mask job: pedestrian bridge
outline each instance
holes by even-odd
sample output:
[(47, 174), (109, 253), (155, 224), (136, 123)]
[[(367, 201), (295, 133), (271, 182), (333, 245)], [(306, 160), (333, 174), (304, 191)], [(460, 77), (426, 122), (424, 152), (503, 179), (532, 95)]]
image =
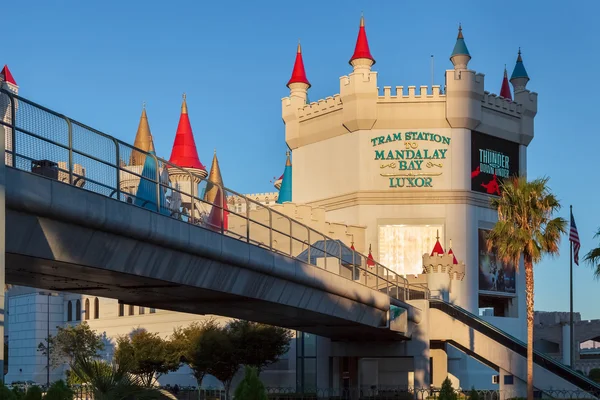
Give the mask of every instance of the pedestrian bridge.
[[(356, 340), (405, 340), (411, 336), (412, 327), (420, 321), (420, 310), (406, 303), (410, 299), (427, 298), (427, 288), (412, 287), (400, 276), (342, 244), (287, 216), (159, 158), (152, 152), (147, 153), (28, 100), (3, 92), (0, 101), (0, 114), (5, 116), (3, 126), (6, 132), (6, 281), (12, 284), (119, 299), (124, 303), (197, 314), (212, 314), (257, 321), (312, 333), (333, 339)], [(170, 186), (168, 174), (188, 174), (190, 182), (198, 182), (198, 187), (186, 192)], [(226, 199), (234, 195), (246, 202), (245, 212), (228, 209)], [(210, 203), (201, 195), (207, 191), (217, 193)], [(129, 160), (140, 159), (145, 161), (136, 165)]]

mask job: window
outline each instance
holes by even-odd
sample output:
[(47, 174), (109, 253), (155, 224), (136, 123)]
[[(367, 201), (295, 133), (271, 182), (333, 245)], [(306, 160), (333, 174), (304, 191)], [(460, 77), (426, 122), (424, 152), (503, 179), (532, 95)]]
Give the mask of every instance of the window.
[(141, 306), (139, 308), (139, 315), (141, 315), (145, 314), (145, 308)]
[(129, 311), (128, 315), (130, 316), (134, 315), (134, 307), (133, 305), (129, 305)]
[(72, 301), (68, 301), (67, 310), (67, 321), (69, 322), (73, 320), (72, 311), (73, 313), (72, 306)]
[(150, 308), (149, 313), (156, 313), (156, 309), (154, 308)]
[(390, 269), (401, 275), (412, 275), (421, 274), (423, 270), (423, 254), (431, 252), (436, 242), (436, 237), (439, 231), (440, 241), (444, 246), (443, 229), (443, 225), (408, 225), (400, 224), (398, 225), (385, 225), (379, 226), (379, 247), (378, 262)]
[(297, 331), (296, 334), (296, 354), (297, 358), (296, 363), (296, 371), (297, 387), (304, 391), (316, 390), (317, 367), (316, 362), (317, 340), (316, 335)]
[(76, 321), (80, 321), (81, 319), (81, 302), (78, 298), (76, 301), (75, 312), (75, 319)]
[(123, 303), (119, 303), (119, 315), (120, 317), (124, 316), (124, 305)]
[(99, 319), (99, 299), (96, 297), (94, 300), (94, 319)]
[(84, 317), (86, 321), (90, 319), (90, 303), (89, 299), (86, 299), (85, 302), (85, 306), (84, 315), (85, 315)]

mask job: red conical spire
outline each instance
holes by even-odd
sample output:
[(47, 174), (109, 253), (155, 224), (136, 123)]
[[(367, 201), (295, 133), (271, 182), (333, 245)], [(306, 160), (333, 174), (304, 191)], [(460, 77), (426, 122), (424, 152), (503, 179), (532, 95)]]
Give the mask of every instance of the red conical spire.
[(307, 79), (303, 62), (301, 46), (298, 42), (297, 52), (294, 66), (291, 78), (290, 79), (287, 84), (288, 88), (292, 83), (302, 83), (307, 84), (310, 89), (311, 85)]
[(186, 97), (184, 93), (180, 118), (169, 162), (180, 167), (205, 170), (205, 168), (199, 159), (187, 109)]
[(354, 53), (349, 62), (351, 65), (353, 60), (358, 59), (364, 58), (365, 59), (370, 59), (375, 65), (375, 60), (371, 55), (366, 34), (364, 20), (364, 16), (361, 16), (359, 31), (356, 44)]
[(439, 255), (443, 255), (444, 253), (443, 247), (442, 246), (439, 241), (439, 231), (436, 238), (436, 242), (432, 251), (431, 256), (432, 256), (436, 253)]
[(512, 97), (509, 84), (509, 80), (508, 80), (506, 67), (505, 65), (504, 74), (500, 94), (500, 96), (504, 97), (504, 98), (512, 100)]
[(374, 265), (375, 267), (375, 261), (371, 251), (371, 244), (369, 247), (369, 251), (367, 259), (367, 266), (373, 267)]
[(454, 253), (453, 252), (452, 247), (452, 243), (450, 239), (450, 247), (448, 253), (448, 254), (453, 256), (453, 264), (458, 264), (458, 261)]
[(5, 65), (0, 73), (4, 75), (4, 79), (5, 81), (14, 85), (17, 85), (15, 80), (7, 65)]

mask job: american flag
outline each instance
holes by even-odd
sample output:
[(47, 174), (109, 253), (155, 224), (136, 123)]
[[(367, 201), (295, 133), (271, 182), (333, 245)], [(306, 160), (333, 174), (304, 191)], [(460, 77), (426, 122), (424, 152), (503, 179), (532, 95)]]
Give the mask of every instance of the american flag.
[(574, 261), (576, 265), (579, 265), (579, 256), (580, 242), (577, 229), (573, 215), (571, 210), (570, 223), (570, 230), (569, 241), (572, 243), (574, 256)]

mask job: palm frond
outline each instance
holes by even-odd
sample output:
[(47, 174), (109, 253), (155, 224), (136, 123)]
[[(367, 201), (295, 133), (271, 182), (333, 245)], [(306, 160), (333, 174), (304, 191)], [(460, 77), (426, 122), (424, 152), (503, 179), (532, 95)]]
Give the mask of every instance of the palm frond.
[(600, 246), (589, 251), (584, 257), (584, 261), (590, 265), (594, 268), (595, 268), (594, 274), (597, 279), (600, 279)]

